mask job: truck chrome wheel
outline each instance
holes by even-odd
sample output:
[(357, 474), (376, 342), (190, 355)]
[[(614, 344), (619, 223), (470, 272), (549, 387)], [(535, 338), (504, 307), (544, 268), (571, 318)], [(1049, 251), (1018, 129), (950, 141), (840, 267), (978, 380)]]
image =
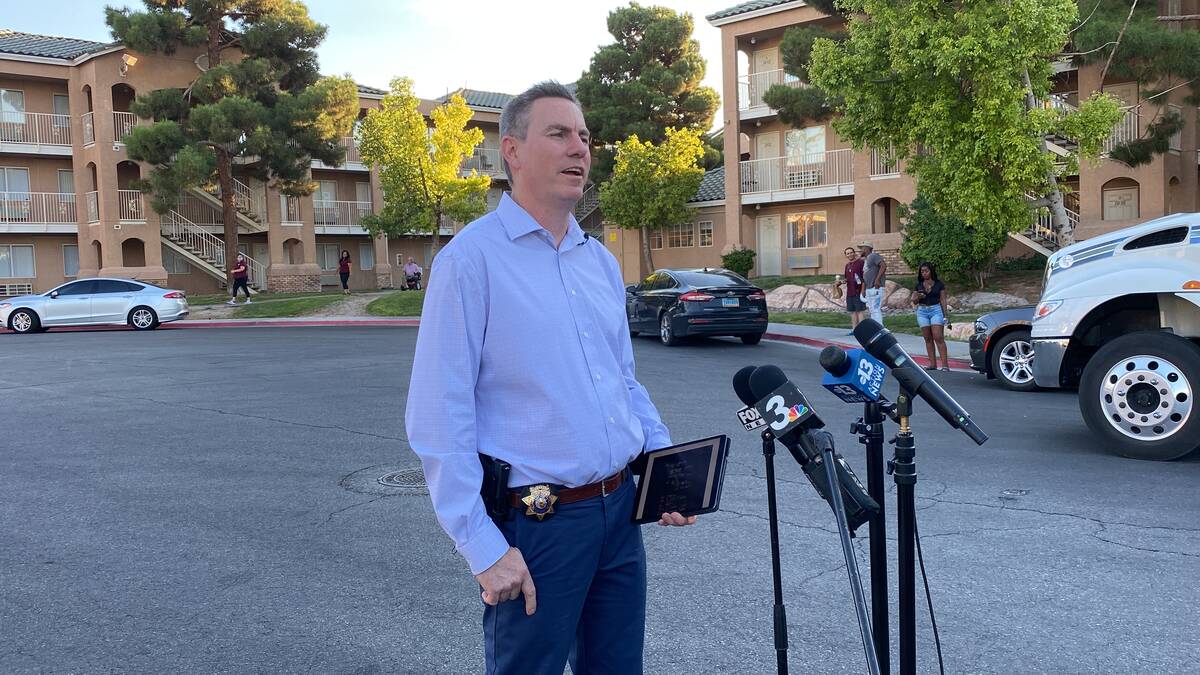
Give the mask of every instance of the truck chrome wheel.
[(1179, 431), (1187, 422), (1193, 412), (1193, 390), (1188, 378), (1177, 366), (1160, 356), (1138, 355), (1122, 359), (1111, 367), (1102, 379), (1099, 394), (1101, 406), (1113, 427), (1129, 438), (1150, 441), (1168, 438)]

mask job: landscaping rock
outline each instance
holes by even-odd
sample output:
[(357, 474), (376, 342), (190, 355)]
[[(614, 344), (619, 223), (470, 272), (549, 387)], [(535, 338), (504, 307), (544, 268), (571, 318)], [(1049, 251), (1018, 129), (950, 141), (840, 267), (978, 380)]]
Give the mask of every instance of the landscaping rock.
[(950, 296), (950, 304), (957, 310), (972, 310), (985, 307), (1003, 308), (1023, 306), (1033, 304), (1029, 299), (1009, 294), (974, 291)]

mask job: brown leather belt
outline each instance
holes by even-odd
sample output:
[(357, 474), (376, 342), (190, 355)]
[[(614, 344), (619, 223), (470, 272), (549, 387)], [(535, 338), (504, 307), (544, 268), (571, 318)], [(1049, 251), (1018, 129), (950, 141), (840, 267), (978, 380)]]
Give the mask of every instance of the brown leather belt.
[[(626, 471), (623, 469), (612, 476), (601, 481), (573, 488), (560, 488), (557, 493), (557, 504), (562, 505), (580, 501), (598, 496), (606, 496), (617, 490), (623, 483)], [(508, 494), (511, 507), (522, 508), (526, 505), (522, 503), (522, 491), (513, 491)]]

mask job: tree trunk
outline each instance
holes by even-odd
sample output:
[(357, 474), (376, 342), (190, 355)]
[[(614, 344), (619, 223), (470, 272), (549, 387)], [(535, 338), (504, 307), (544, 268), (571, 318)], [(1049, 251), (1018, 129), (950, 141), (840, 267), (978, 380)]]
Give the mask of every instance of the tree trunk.
[(641, 233), (643, 260), (646, 270), (647, 275), (654, 272), (655, 268), (652, 260), (652, 256), (649, 239), (649, 229), (643, 226), (641, 229)]
[(233, 276), (232, 272), (238, 251), (238, 234), (236, 212), (234, 205), (234, 195), (231, 156), (223, 149), (218, 149), (216, 153), (223, 221), (226, 271), (228, 289), (233, 290)]
[[(1049, 191), (1046, 197), (1052, 217), (1052, 224), (1059, 237), (1059, 243), (1064, 246), (1068, 245), (1073, 242), (1073, 233), (1071, 224), (1063, 202), (1063, 197), (1054, 169), (1052, 165), (1047, 171), (1046, 177)], [(1032, 90), (1030, 77), (1027, 69), (1022, 73), (1027, 110), (1032, 110), (1036, 105)], [(1043, 152), (1048, 152), (1043, 148)]]
[(435, 212), (434, 229), (432, 235), (432, 244), (430, 258), (427, 264), (432, 268), (432, 262), (440, 248), (441, 227), (442, 223), (443, 215), (440, 208), (436, 208)]

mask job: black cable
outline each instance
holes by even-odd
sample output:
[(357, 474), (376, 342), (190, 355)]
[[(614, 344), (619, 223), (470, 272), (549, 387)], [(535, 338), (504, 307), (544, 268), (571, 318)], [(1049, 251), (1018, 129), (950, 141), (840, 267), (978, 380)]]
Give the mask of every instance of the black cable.
[(932, 625), (938, 659), (939, 671), (940, 675), (945, 675), (940, 639), (935, 617), (925, 568), (919, 534), (916, 521), (916, 514), (914, 510), (913, 521), (914, 535), (919, 563)]

